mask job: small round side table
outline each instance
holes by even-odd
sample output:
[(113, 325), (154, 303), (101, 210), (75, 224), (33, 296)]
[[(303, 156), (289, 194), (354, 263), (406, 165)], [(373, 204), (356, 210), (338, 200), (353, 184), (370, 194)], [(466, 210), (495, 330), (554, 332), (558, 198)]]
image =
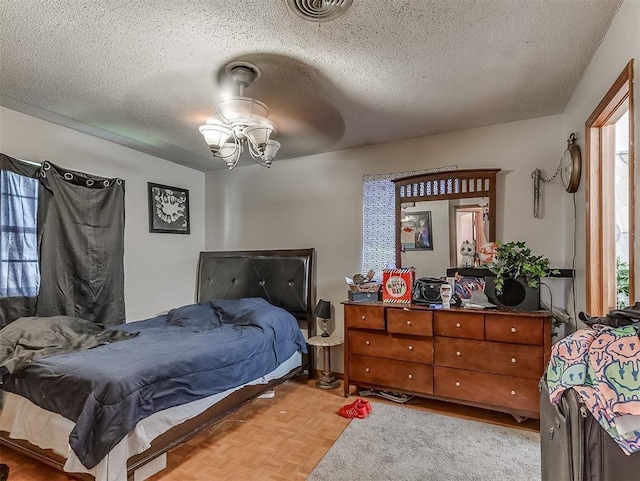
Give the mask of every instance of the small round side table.
[(323, 376), (314, 384), (321, 389), (337, 389), (340, 385), (340, 380), (331, 375), (330, 356), (330, 348), (344, 343), (344, 339), (339, 337), (329, 336), (330, 337), (315, 336), (307, 339), (307, 344), (314, 346), (319, 346), (323, 348), (323, 359), (324, 365)]

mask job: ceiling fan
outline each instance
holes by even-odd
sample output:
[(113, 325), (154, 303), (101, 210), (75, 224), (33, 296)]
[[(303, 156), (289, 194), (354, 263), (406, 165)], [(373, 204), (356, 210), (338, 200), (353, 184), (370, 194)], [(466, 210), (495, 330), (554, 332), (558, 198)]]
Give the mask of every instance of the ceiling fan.
[(257, 66), (248, 62), (240, 61), (234, 61), (225, 66), (224, 71), (232, 81), (236, 89), (237, 95), (221, 97), (216, 103), (217, 115), (209, 120), (199, 128), (211, 150), (214, 156), (223, 159), (229, 169), (233, 169), (238, 163), (241, 153), (246, 149), (257, 163), (267, 168), (271, 166), (273, 160), (282, 145), (277, 141), (270, 138), (274, 131), (274, 126), (268, 121), (269, 109), (264, 103), (249, 97), (244, 96), (244, 90), (260, 77), (261, 73)]

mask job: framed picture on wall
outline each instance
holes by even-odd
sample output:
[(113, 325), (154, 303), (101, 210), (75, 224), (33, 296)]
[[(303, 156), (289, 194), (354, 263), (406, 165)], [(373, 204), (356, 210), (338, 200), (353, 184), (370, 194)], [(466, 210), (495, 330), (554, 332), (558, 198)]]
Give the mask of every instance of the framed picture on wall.
[(402, 218), (400, 229), (401, 229), (401, 242), (403, 250), (433, 250), (433, 239), (431, 215), (431, 211), (424, 211), (422, 212), (405, 212)]
[(186, 189), (153, 183), (148, 182), (149, 224), (149, 232), (154, 233), (190, 234), (189, 201), (189, 191)]

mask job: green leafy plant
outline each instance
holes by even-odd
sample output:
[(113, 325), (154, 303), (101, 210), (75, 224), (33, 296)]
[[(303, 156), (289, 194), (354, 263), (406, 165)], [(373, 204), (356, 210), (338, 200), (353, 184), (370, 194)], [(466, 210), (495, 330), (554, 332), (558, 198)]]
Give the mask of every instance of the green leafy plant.
[(530, 249), (526, 247), (525, 241), (519, 242), (511, 242), (505, 243), (497, 242), (496, 255), (494, 259), (488, 266), (489, 270), (495, 274), (495, 289), (498, 294), (502, 293), (505, 280), (508, 279), (524, 278), (528, 285), (534, 288), (539, 286), (539, 278), (559, 274), (559, 270), (549, 269), (549, 260), (541, 255), (537, 256), (532, 254)]
[(617, 258), (616, 273), (617, 301), (617, 309), (623, 309), (628, 306), (629, 302), (629, 267), (628, 263)]

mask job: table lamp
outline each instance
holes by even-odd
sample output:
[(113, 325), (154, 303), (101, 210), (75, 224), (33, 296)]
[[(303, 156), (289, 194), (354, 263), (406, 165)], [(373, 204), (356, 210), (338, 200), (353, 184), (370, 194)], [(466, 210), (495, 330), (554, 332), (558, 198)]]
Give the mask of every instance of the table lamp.
[(331, 317), (331, 305), (330, 301), (320, 299), (317, 304), (315, 308), (313, 313), (317, 318), (322, 319), (323, 331), (320, 337), (330, 337), (330, 335), (327, 331), (327, 322)]

